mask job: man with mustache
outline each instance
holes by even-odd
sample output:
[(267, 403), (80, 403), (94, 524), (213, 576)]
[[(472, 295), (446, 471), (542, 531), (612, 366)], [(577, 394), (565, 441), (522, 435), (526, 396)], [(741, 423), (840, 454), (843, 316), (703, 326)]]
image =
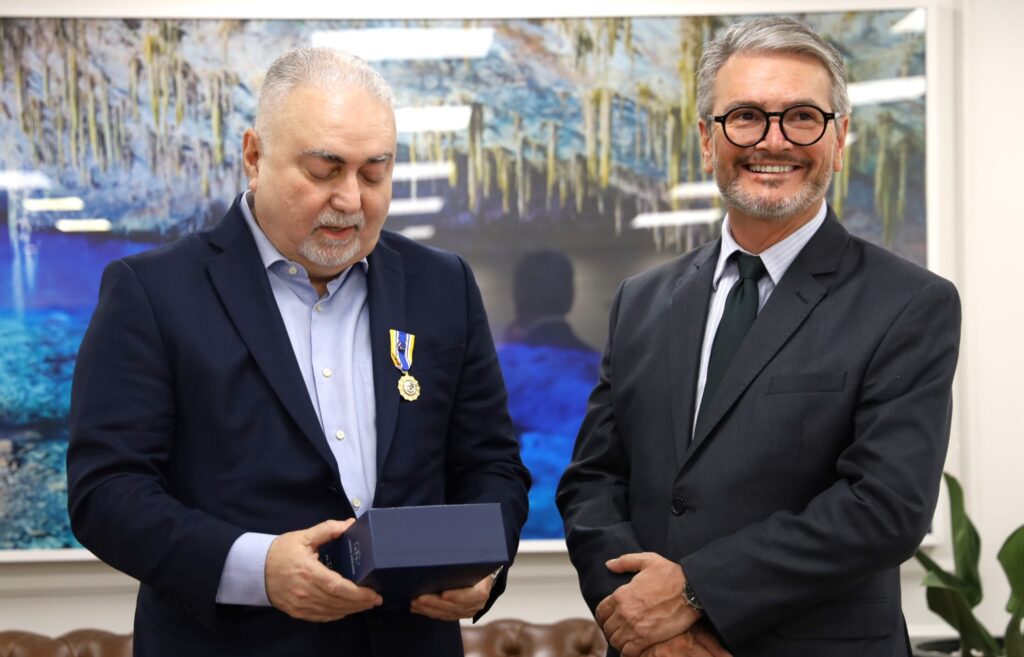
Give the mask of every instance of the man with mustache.
[(271, 65), (260, 92), (255, 127), (245, 132), (241, 149), (249, 186), (214, 229), (193, 234), (169, 246), (112, 263), (104, 274), (98, 307), (82, 344), (74, 377), (68, 458), (69, 508), (74, 533), (98, 557), (141, 581), (135, 623), (134, 654), (170, 657), (237, 654), (269, 656), (348, 655), (386, 657), (463, 655), (458, 619), (480, 616), (505, 587), (503, 571), (472, 586), (419, 597), (401, 606), (347, 580), (320, 562), (319, 547), (341, 536), (354, 520), (372, 507), (500, 502), (509, 554), (514, 555), (527, 511), (528, 471), (523, 467), (506, 406), (506, 394), (479, 291), (466, 263), (383, 230), (392, 192), (392, 173), (397, 152), (392, 91), (377, 72), (359, 59), (325, 48), (288, 51)]
[(928, 529), (935, 505), (950, 430), (951, 388), (959, 348), (960, 304), (953, 284), (874, 245), (849, 235), (824, 199), (832, 173), (841, 170), (850, 114), (843, 60), (837, 51), (805, 26), (790, 19), (767, 18), (733, 26), (705, 47), (698, 71), (698, 107), (704, 170), (714, 174), (727, 208), (720, 239), (622, 283), (613, 305), (601, 374), (556, 498), (582, 591), (612, 646), (609, 654), (648, 657), (731, 654), (740, 657), (910, 656), (911, 652), (901, 608), (899, 564), (911, 556)]

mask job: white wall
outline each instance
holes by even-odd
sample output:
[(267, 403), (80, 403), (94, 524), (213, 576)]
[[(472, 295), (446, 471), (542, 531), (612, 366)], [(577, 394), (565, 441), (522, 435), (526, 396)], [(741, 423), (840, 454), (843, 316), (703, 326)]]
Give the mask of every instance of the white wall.
[[(954, 424), (954, 445), (947, 465), (965, 484), (969, 509), (982, 536), (984, 549), (982, 573), (987, 595), (980, 613), (999, 634), (1007, 622), (1003, 607), (1009, 590), (994, 555), (1005, 536), (1023, 521), (1021, 475), (1024, 470), (1024, 396), (1016, 378), (1024, 369), (1024, 339), (1014, 323), (1024, 321), (1024, 301), (1015, 288), (1014, 247), (1024, 243), (1024, 224), (1016, 198), (1024, 149), (1024, 133), (1000, 118), (999, 108), (1013, 108), (1006, 116), (1019, 116), (1024, 100), (1020, 69), (1024, 63), (1024, 42), (1018, 31), (1024, 23), (1024, 3), (1020, 0), (918, 0), (946, 18), (931, 35), (939, 37), (931, 56), (939, 56), (942, 78), (932, 81), (931, 99), (942, 104), (929, 128), (939, 133), (941, 166), (929, 179), (929, 204), (939, 211), (938, 239), (930, 253), (940, 272), (956, 281), (963, 299), (965, 318)], [(97, 562), (0, 563), (0, 631), (14, 627), (52, 634), (87, 625), (129, 632), (134, 604), (135, 582)], [(556, 553), (521, 554), (510, 574), (510, 587), (488, 617), (516, 617), (543, 622), (586, 613), (567, 556)], [(188, 0), (165, 2), (149, 0), (94, 2), (86, 7), (73, 0), (0, 0), (0, 15), (274, 16), (283, 11), (280, 3)], [(590, 0), (584, 10), (591, 15), (764, 12), (769, 3), (756, 0), (727, 0), (715, 3), (675, 0)], [(904, 570), (904, 606), (913, 635), (949, 634), (941, 621), (927, 612), (918, 569), (910, 564)], [(479, 14), (478, 4), (451, 0), (430, 4), (399, 0), (386, 10), (390, 16), (457, 16)], [(770, 3), (773, 11), (901, 7), (891, 0), (783, 0)], [(380, 9), (364, 7), (340, 16), (335, 4), (295, 1), (285, 7), (292, 13), (306, 16), (366, 17)], [(520, 15), (553, 15), (570, 3), (524, 0), (515, 5)], [(948, 548), (935, 549), (939, 559), (948, 558)]]

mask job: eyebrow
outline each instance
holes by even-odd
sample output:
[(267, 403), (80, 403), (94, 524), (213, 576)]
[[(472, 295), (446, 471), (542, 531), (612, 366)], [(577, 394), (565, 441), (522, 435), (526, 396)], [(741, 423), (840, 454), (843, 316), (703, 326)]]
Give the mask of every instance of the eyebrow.
[[(765, 104), (757, 101), (749, 100), (739, 100), (729, 103), (720, 114), (724, 114), (734, 109), (742, 107), (754, 107), (760, 109), (765, 109)], [(820, 106), (817, 100), (809, 98), (802, 98), (793, 100), (787, 103), (783, 109), (787, 109), (790, 107), (805, 105), (811, 105), (819, 108)]]
[[(335, 153), (322, 149), (310, 149), (302, 152), (300, 157), (312, 157), (337, 164), (347, 164), (346, 160)], [(379, 155), (368, 158), (363, 164), (371, 164), (384, 163), (393, 159), (393, 153), (386, 152)]]

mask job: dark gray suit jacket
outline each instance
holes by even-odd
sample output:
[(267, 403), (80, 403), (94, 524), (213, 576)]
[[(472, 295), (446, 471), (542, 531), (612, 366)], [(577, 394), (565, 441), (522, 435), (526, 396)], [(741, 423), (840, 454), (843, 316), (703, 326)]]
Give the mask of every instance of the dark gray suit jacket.
[(736, 355), (696, 435), (691, 436), (700, 353), (719, 243), (715, 242), (624, 282), (615, 298), (600, 380), (591, 397), (572, 460), (559, 486), (557, 501), (565, 522), (569, 551), (591, 610), (629, 577), (610, 574), (604, 560), (629, 552), (652, 551), (680, 562), (725, 646), (738, 656), (854, 655), (887, 657), (909, 654), (900, 600), (899, 565), (911, 555), (930, 526), (950, 430), (951, 386), (958, 355), (960, 316), (959, 296), (951, 283), (882, 249), (849, 235), (829, 208), (828, 217), (779, 282)]

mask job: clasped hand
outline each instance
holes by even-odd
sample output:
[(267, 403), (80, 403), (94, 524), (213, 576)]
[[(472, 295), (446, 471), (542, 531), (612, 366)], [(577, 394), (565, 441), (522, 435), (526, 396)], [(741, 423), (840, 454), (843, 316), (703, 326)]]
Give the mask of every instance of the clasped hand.
[[(328, 520), (308, 529), (282, 534), (272, 542), (265, 561), (265, 583), (267, 596), (271, 604), (294, 618), (317, 622), (328, 622), (381, 605), (384, 599), (371, 588), (359, 586), (322, 564), (319, 559), (319, 547), (338, 538), (350, 527), (354, 519), (344, 521)], [(441, 620), (455, 620), (472, 617), (485, 605), (490, 595), (492, 579), (489, 575), (473, 586), (419, 597), (411, 602), (410, 612)]]
[(627, 554), (607, 562), (608, 569), (616, 573), (637, 573), (630, 582), (618, 588), (597, 606), (595, 616), (611, 645), (624, 657), (715, 656), (729, 656), (711, 634), (704, 629), (693, 625), (701, 618), (697, 611), (685, 603), (683, 593), (686, 580), (680, 565), (654, 553)]

